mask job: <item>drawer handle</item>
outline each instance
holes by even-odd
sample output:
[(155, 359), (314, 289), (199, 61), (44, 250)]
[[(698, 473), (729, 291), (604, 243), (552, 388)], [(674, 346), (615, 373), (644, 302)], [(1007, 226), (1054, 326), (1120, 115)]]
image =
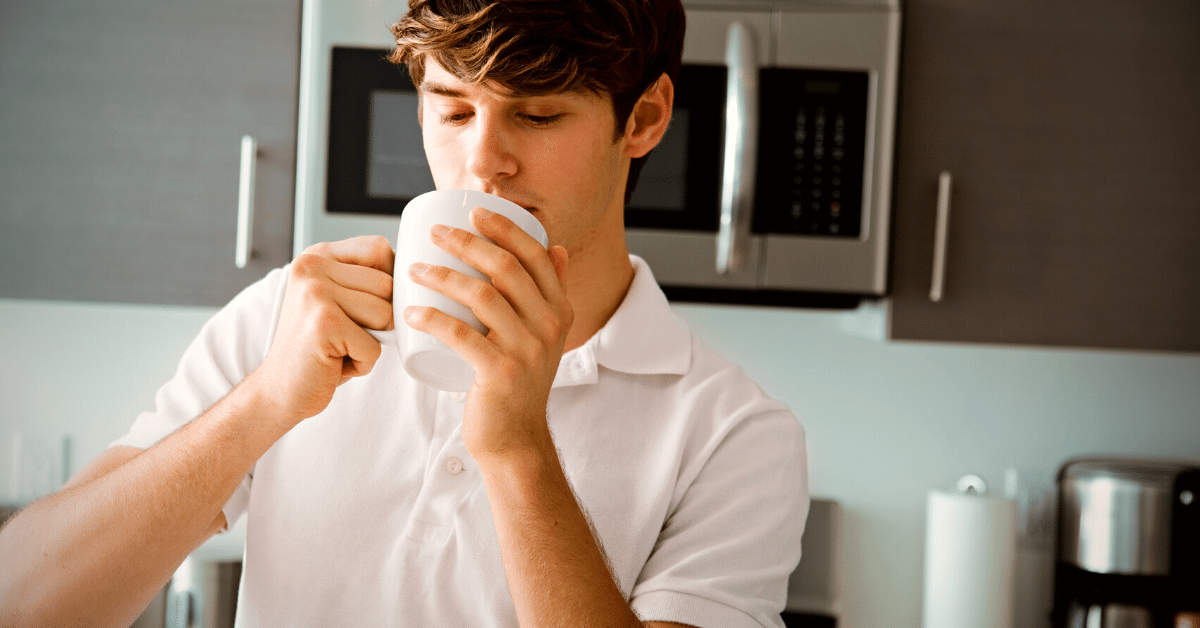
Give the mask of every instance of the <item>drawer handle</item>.
[(944, 171), (939, 174), (933, 265), (930, 298), (932, 302), (940, 302), (943, 296), (945, 274), (946, 254), (950, 208), (950, 199), (952, 180), (951, 172)]
[(252, 240), (257, 152), (257, 141), (253, 136), (245, 135), (241, 139), (241, 149), (237, 222), (237, 233), (235, 257), (235, 263), (237, 268), (241, 269), (246, 267), (251, 256), (253, 244)]
[(756, 165), (758, 124), (758, 72), (754, 32), (743, 22), (735, 22), (729, 26), (726, 50), (727, 79), (721, 208), (717, 244), (716, 270), (721, 275), (728, 275), (741, 267), (748, 246), (750, 217), (754, 199), (754, 174)]

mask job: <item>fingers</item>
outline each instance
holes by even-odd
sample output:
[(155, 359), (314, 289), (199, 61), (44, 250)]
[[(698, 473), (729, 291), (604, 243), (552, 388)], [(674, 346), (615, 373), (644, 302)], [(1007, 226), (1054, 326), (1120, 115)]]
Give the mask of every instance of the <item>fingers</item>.
[[(512, 253), (528, 273), (543, 296), (552, 303), (564, 297), (560, 278), (552, 260), (547, 254), (547, 249), (533, 237), (504, 216), (476, 207), (472, 212), (472, 223), (481, 234), (494, 241), (502, 248)], [(492, 259), (500, 265), (494, 269), (501, 274), (507, 269), (503, 265), (505, 261)], [(498, 276), (481, 267), (479, 270), (494, 279)]]
[(305, 252), (295, 259), (293, 264), (290, 288), (303, 291), (304, 300), (310, 307), (327, 302), (335, 305), (354, 323), (373, 329), (388, 329), (392, 322), (391, 294), (392, 290), (392, 277), (381, 270), (342, 263), (319, 254)]
[(318, 255), (341, 263), (377, 269), (391, 275), (393, 270), (395, 254), (388, 240), (381, 236), (362, 236), (339, 241), (314, 244), (306, 249), (304, 253)]
[(413, 328), (430, 333), (452, 347), (476, 367), (477, 381), (487, 379), (519, 381), (518, 370), (554, 373), (572, 321), (572, 310), (561, 284), (567, 265), (567, 251), (559, 245), (548, 250), (507, 218), (476, 208), (472, 213), (472, 223), (483, 237), (461, 230), (439, 225), (431, 231), (431, 239), (435, 244), (483, 273), (490, 281), (477, 279), (442, 266), (415, 265), (408, 270), (414, 282), (435, 290), (469, 307), (490, 331), (485, 338), (457, 319), (431, 308), (411, 307), (405, 311), (405, 320)]

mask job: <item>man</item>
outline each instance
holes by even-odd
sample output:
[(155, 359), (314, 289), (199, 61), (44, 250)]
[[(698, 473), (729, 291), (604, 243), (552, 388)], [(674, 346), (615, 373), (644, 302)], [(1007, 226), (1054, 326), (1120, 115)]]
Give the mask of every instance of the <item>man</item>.
[[(437, 310), (413, 307), (393, 322), (390, 303), (394, 253), (382, 238), (360, 238), (313, 247), (238, 296), (205, 327), (148, 413), (59, 493), (27, 508), (0, 534), (2, 625), (128, 625), (190, 551), (246, 511), (250, 515), (238, 619), (240, 626), (667, 626), (779, 626), (788, 575), (796, 565), (808, 501), (803, 432), (791, 412), (701, 345), (671, 311), (644, 262), (627, 254), (622, 221), (631, 167), (659, 142), (669, 122), (684, 25), (678, 1), (416, 0), (395, 27), (396, 60), (407, 63), (419, 90), (425, 150), (438, 188), (478, 188), (529, 208), (546, 228), (552, 245), (547, 251), (504, 218), (474, 209), (471, 222), (493, 243), (455, 229), (433, 229), (431, 240), (490, 276), (490, 285), (435, 266), (394, 269), (469, 306), (491, 330), (485, 337)], [(437, 336), (469, 360), (478, 375), (469, 394), (450, 394), (421, 386), (362, 328), (381, 329), (404, 323)]]

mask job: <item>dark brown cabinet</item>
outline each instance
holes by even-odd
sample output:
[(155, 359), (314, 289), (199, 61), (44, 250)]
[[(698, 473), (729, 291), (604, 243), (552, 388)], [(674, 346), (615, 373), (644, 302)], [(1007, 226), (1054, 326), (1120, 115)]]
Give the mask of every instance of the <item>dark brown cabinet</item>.
[[(1192, 0), (1012, 1), (912, 0), (906, 3), (897, 145), (890, 326), (893, 339), (1200, 352), (1200, 4)], [(940, 172), (951, 174), (942, 300), (931, 301)]]
[[(105, 2), (22, 0), (0, 3), (0, 297), (219, 306), (256, 278), (291, 258), (300, 16), (299, 0), (260, 0), (250, 3), (227, 0), (128, 0)], [(257, 137), (254, 254), (245, 269), (234, 266), (242, 135)]]

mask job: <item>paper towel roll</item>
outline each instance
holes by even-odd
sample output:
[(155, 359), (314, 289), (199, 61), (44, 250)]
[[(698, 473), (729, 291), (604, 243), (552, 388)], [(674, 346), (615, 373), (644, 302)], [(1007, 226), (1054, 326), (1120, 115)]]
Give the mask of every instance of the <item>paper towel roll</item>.
[(1013, 581), (1016, 551), (1016, 502), (1009, 499), (930, 490), (928, 497), (924, 585), (923, 628), (1012, 628)]

